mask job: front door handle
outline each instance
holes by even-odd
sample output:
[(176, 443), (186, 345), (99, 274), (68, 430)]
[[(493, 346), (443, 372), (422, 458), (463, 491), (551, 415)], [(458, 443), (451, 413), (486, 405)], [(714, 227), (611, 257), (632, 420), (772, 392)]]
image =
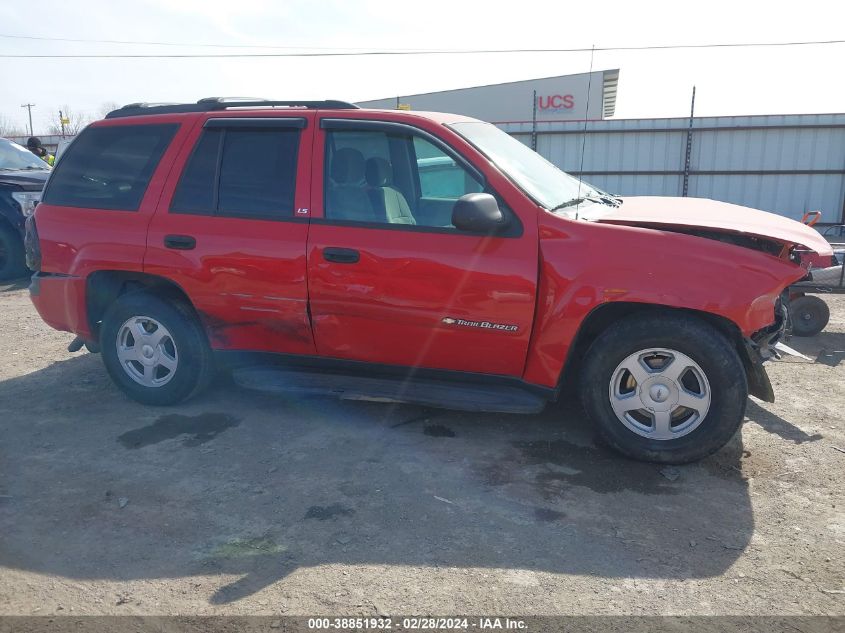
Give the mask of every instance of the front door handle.
[(334, 247), (328, 247), (323, 250), (323, 258), (327, 261), (337, 263), (350, 264), (357, 263), (360, 259), (360, 252), (354, 249)]
[(164, 237), (164, 244), (166, 248), (178, 250), (193, 250), (196, 246), (196, 240), (194, 237), (187, 235), (168, 235)]

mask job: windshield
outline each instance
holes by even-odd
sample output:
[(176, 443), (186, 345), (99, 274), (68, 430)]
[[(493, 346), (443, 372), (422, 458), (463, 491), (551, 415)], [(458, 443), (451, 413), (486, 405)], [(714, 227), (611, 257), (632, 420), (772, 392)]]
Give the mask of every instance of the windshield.
[(504, 173), (542, 206), (551, 210), (570, 203), (574, 205), (580, 199), (609, 195), (583, 181), (579, 183), (578, 179), (564, 172), (518, 140), (491, 124), (480, 122), (462, 122), (449, 125), (458, 133), (484, 154)]
[(4, 139), (0, 139), (0, 170), (49, 170), (47, 163), (37, 157), (25, 148), (10, 141)]

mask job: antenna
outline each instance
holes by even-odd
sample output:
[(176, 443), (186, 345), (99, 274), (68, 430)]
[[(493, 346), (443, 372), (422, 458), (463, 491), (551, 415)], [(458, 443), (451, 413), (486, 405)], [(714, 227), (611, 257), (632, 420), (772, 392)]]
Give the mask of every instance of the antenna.
[[(591, 48), (590, 62), (588, 80), (588, 87), (585, 110), (584, 126), (582, 136), (582, 144), (578, 180), (578, 191), (576, 199), (580, 198), (585, 149), (589, 110), (594, 55), (595, 49), (594, 43)], [(577, 220), (579, 216), (579, 212), (580, 202), (576, 205), (575, 212), (575, 219)]]

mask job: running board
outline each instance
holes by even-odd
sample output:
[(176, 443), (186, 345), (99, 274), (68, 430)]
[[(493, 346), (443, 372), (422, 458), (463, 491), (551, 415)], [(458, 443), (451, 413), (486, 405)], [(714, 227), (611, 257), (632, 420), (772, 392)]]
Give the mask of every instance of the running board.
[(509, 385), (450, 382), (440, 380), (379, 377), (316, 372), (312, 370), (295, 370), (273, 367), (258, 366), (233, 369), (232, 376), (237, 385), (248, 389), (277, 394), (294, 394), (302, 396), (333, 396), (345, 400), (360, 400), (391, 403), (405, 403), (437, 408), (476, 412), (518, 413), (527, 414), (539, 413), (545, 407), (547, 400), (517, 386)]

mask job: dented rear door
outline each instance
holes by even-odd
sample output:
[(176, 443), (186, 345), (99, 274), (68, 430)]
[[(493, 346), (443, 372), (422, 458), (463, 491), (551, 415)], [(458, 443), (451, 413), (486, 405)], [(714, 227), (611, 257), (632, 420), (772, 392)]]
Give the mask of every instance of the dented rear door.
[(171, 171), (149, 230), (144, 266), (145, 272), (166, 277), (181, 287), (191, 300), (205, 326), (213, 349), (314, 354), (314, 341), (308, 317), (305, 252), (308, 224), (310, 158), (314, 113), (299, 110), (294, 112), (218, 112), (201, 116)]

